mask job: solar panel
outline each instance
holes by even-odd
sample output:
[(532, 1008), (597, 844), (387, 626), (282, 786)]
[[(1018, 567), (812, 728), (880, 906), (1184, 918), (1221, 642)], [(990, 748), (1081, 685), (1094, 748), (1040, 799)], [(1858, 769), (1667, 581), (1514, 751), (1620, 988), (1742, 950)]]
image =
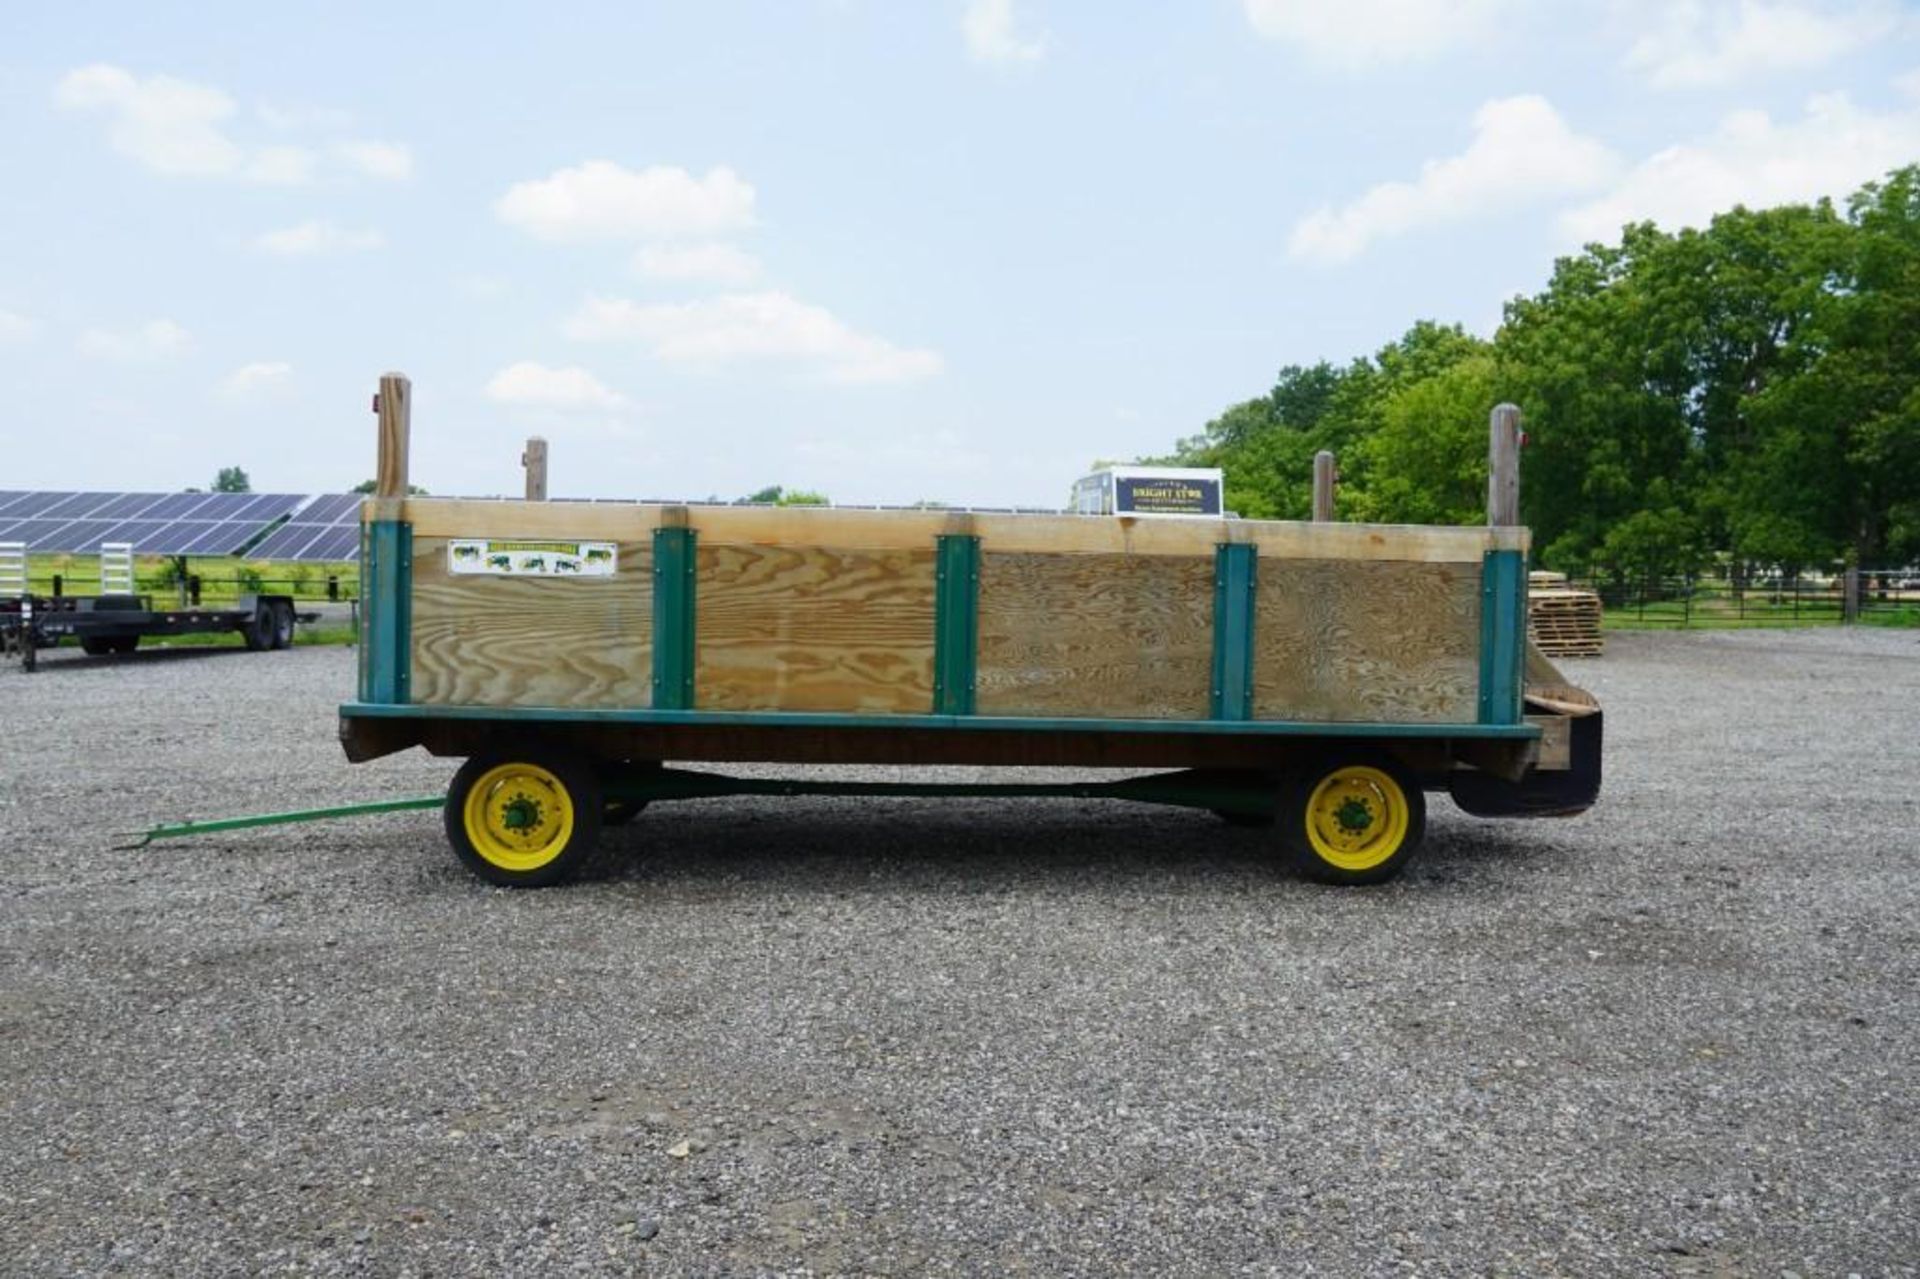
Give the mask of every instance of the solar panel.
[(125, 493), (117, 496), (92, 514), (94, 518), (104, 518), (129, 519), (174, 495), (167, 495), (147, 493)]
[(131, 542), (136, 554), (195, 555), (236, 554), (269, 525), (307, 502), (305, 495), (206, 493), (175, 494), (90, 492), (11, 492), (0, 495), (0, 540), (25, 542), (31, 552), (91, 552), (107, 541)]
[(358, 557), (360, 512), (363, 496), (358, 494), (332, 494), (316, 497), (248, 553), (251, 558), (304, 561), (345, 561)]
[(0, 511), (0, 516), (23, 519), (37, 515), (48, 507), (73, 497), (73, 492), (25, 492), (16, 495), (16, 500)]

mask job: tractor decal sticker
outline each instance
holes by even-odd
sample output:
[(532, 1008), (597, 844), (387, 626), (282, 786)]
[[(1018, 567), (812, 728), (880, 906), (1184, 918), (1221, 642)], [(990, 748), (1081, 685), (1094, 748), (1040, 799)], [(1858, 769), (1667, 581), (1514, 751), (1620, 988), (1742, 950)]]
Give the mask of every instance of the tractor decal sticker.
[(609, 542), (535, 541), (478, 539), (451, 539), (449, 546), (449, 571), (456, 575), (611, 577), (616, 573), (618, 562), (617, 544)]

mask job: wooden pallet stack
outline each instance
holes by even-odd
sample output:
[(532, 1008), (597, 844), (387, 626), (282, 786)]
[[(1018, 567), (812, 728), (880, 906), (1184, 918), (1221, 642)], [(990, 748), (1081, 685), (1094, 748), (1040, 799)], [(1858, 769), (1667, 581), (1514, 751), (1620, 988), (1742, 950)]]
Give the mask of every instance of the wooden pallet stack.
[(1601, 603), (1597, 594), (1589, 590), (1534, 586), (1529, 593), (1529, 637), (1542, 653), (1550, 657), (1597, 656), (1602, 654)]

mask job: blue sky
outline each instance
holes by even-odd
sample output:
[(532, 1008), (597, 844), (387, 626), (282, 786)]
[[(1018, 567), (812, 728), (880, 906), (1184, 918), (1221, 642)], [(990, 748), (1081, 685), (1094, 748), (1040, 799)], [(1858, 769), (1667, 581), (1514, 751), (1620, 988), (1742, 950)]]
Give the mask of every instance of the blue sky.
[(1491, 332), (1505, 297), (1540, 286), (1554, 257), (1635, 217), (1684, 226), (1727, 206), (1837, 195), (1920, 155), (1920, 16), (1911, 5), (1806, 0), (1340, 0), (1208, 0), (1184, 5), (1047, 0), (462, 6), (335, 3), (14, 5), (0, 28), (0, 487), (176, 489), (238, 463), (262, 490), (336, 491), (372, 473), (371, 387), (387, 368), (415, 379), (413, 479), (439, 493), (518, 492), (520, 442), (549, 438), (555, 496), (733, 497), (769, 483), (823, 489), (839, 501), (1057, 505), (1089, 461), (1160, 451), (1232, 402), (1264, 391), (1283, 364), (1352, 358), (1428, 317)]

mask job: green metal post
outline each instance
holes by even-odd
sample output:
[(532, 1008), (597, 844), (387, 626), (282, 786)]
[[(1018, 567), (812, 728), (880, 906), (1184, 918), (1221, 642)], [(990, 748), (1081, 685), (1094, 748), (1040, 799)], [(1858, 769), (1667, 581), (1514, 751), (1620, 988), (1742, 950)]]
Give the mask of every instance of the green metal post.
[(1257, 547), (1252, 544), (1218, 544), (1216, 551), (1212, 664), (1209, 717), (1218, 720), (1247, 720), (1253, 717), (1253, 645), (1255, 625), (1255, 593), (1257, 586)]
[(979, 568), (979, 538), (969, 535), (941, 535), (936, 538), (936, 608), (933, 712), (937, 714), (972, 715), (975, 710)]
[(657, 528), (653, 535), (653, 642), (652, 707), (657, 710), (692, 710), (695, 699), (696, 593), (696, 532), (688, 528)]
[(1522, 723), (1522, 694), (1527, 626), (1526, 607), (1526, 579), (1524, 557), (1519, 550), (1491, 550), (1483, 556), (1481, 603), (1481, 640), (1479, 658), (1479, 723), (1509, 725)]
[(412, 536), (410, 523), (396, 520), (374, 520), (367, 535), (364, 661), (362, 700), (374, 704), (404, 705), (410, 700), (410, 636)]

